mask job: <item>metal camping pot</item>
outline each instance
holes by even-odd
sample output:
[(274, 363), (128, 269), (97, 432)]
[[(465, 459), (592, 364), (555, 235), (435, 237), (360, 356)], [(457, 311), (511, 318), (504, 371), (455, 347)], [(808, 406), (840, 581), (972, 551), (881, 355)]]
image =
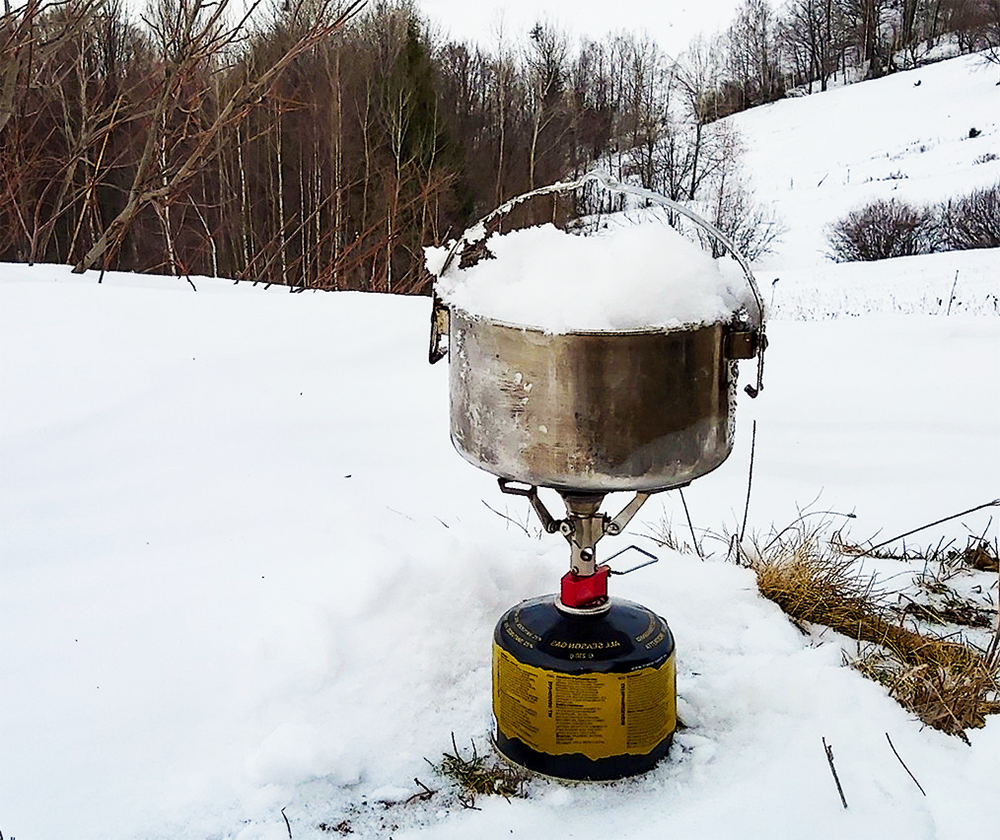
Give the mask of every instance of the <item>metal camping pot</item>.
[(733, 446), (736, 372), (725, 352), (728, 327), (716, 324), (689, 330), (551, 334), (476, 317), (452, 308), (449, 321), (451, 438), (457, 450), (470, 462), (498, 476), (540, 486), (600, 491), (661, 489), (683, 485), (721, 465)]
[[(718, 467), (729, 456), (734, 442), (737, 360), (763, 356), (763, 306), (753, 319), (734, 313), (732, 321), (676, 329), (653, 328), (623, 331), (585, 331), (551, 334), (535, 328), (475, 316), (436, 300), (432, 317), (431, 362), (449, 356), (450, 428), (454, 448), (471, 463), (502, 478), (558, 489), (582, 491), (661, 490), (684, 485)], [(529, 196), (573, 189), (592, 178), (609, 188), (653, 199), (695, 220), (723, 242), (744, 269), (759, 305), (760, 298), (748, 266), (722, 234), (685, 208), (653, 193), (619, 184), (598, 172), (576, 182), (554, 185), (508, 202), (482, 221), (481, 226)], [(753, 397), (762, 388), (761, 363), (756, 388), (747, 387)]]

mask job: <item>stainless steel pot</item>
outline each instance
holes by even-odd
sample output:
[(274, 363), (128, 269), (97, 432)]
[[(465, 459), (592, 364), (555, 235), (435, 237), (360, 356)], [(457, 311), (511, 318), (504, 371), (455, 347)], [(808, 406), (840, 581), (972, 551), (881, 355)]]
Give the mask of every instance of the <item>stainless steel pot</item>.
[[(436, 299), (432, 315), (431, 362), (448, 355), (452, 442), (461, 455), (473, 464), (502, 478), (568, 491), (605, 492), (622, 490), (655, 491), (684, 485), (718, 467), (731, 453), (734, 435), (738, 359), (760, 357), (757, 388), (747, 388), (753, 396), (762, 387), (763, 307), (752, 318), (686, 328), (552, 334), (533, 328), (471, 315)], [(759, 305), (759, 294), (746, 263), (723, 237), (723, 241), (743, 265)], [(487, 220), (524, 199), (524, 195), (493, 212)], [(679, 210), (722, 236), (683, 207)], [(614, 184), (623, 191), (663, 197)], [(549, 188), (536, 193), (577, 186), (578, 182)], [(608, 176), (597, 176), (605, 187)]]
[(456, 449), (470, 462), (498, 476), (540, 486), (589, 491), (656, 490), (684, 485), (721, 465), (733, 447), (737, 372), (734, 358), (744, 343), (731, 337), (746, 334), (742, 328), (719, 324), (677, 331), (585, 332), (556, 335), (479, 318), (451, 309), (449, 330), (451, 437)]

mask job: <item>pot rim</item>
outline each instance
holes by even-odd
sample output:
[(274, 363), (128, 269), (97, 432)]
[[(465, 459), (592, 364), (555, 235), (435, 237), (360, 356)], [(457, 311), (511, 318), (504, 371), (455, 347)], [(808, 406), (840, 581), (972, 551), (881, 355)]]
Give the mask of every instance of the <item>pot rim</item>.
[(718, 320), (686, 323), (676, 326), (653, 325), (642, 327), (611, 330), (585, 329), (574, 329), (566, 331), (553, 331), (534, 325), (511, 322), (471, 312), (458, 306), (443, 300), (442, 302), (451, 312), (468, 321), (546, 336), (571, 336), (602, 337), (651, 335), (690, 332), (719, 327), (723, 328), (740, 324), (739, 312), (734, 311), (729, 320)]

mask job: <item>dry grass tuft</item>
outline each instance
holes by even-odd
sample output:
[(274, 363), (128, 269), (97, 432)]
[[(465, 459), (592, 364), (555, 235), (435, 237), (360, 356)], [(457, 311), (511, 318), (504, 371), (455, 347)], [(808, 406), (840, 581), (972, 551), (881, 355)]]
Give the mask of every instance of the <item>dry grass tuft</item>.
[(1000, 559), (996, 544), (981, 538), (971, 538), (968, 544), (960, 553), (960, 557), (965, 564), (979, 571), (991, 571), (1000, 573)]
[(932, 592), (941, 600), (940, 604), (924, 604), (910, 599), (900, 612), (902, 616), (911, 616), (919, 621), (941, 625), (950, 624), (976, 628), (989, 628), (993, 622), (995, 611), (985, 607), (978, 606), (958, 596), (951, 590), (946, 587), (938, 586), (930, 587), (920, 582), (919, 587)]
[(656, 524), (651, 527), (641, 535), (651, 540), (659, 547), (664, 547), (677, 552), (684, 552), (690, 548), (676, 535), (672, 521), (665, 513)]
[(821, 553), (810, 539), (790, 547), (782, 543), (776, 551), (758, 555), (749, 564), (756, 574), (759, 591), (763, 596), (776, 603), (787, 614), (797, 620), (823, 624), (849, 636), (872, 635), (874, 627), (882, 623), (875, 606), (876, 595), (872, 582), (853, 575), (852, 561)]
[(844, 540), (839, 533), (832, 536), (831, 542), (838, 552), (846, 556), (867, 557), (904, 561), (917, 560), (940, 565), (944, 569), (955, 570), (963, 568), (997, 572), (1000, 567), (997, 545), (983, 536), (968, 536), (965, 547), (956, 547), (954, 540), (947, 542), (942, 541), (931, 547), (891, 549), (883, 546), (876, 549), (866, 548), (862, 545)]
[(475, 808), (475, 798), (480, 795), (499, 795), (505, 798), (525, 798), (525, 786), (529, 778), (528, 774), (503, 763), (496, 758), (479, 755), (473, 742), (471, 758), (464, 758), (458, 748), (452, 736), (453, 753), (443, 753), (441, 762), (437, 765), (432, 765), (439, 773), (454, 782), (459, 787), (458, 798), (460, 803), (467, 808)]
[(984, 727), (987, 715), (1000, 713), (1000, 685), (997, 680), (996, 668), (991, 668), (983, 657), (963, 646), (953, 645), (929, 647), (934, 656), (919, 664), (908, 664), (875, 648), (867, 649), (851, 664), (864, 675), (884, 685), (892, 697), (904, 707), (914, 712), (922, 722), (945, 733), (958, 736), (968, 743), (965, 729)]
[(881, 595), (869, 578), (857, 574), (854, 560), (835, 549), (844, 544), (837, 534), (828, 539), (824, 532), (830, 523), (808, 528), (802, 518), (751, 554), (741, 553), (742, 561), (755, 571), (760, 594), (773, 601), (795, 621), (824, 625), (870, 647), (851, 663), (860, 672), (886, 686), (890, 695), (927, 725), (967, 740), (965, 729), (983, 727), (987, 715), (1000, 713), (1000, 677), (996, 652), (985, 655), (964, 644), (916, 632), (891, 620), (889, 611), (879, 603)]

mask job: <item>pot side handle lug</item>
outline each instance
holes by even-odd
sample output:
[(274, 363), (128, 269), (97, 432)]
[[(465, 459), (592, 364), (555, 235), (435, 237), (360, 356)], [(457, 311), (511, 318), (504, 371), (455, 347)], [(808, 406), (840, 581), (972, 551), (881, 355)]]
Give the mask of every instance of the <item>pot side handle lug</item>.
[(763, 371), (764, 353), (768, 344), (763, 325), (755, 326), (741, 323), (733, 325), (725, 334), (724, 343), (724, 356), (730, 360), (745, 360), (757, 358), (758, 362), (757, 380), (756, 385), (747, 385), (744, 390), (752, 398), (756, 398), (763, 389)]
[(430, 364), (434, 364), (447, 356), (449, 351), (449, 343), (448, 339), (449, 333), (450, 312), (448, 308), (441, 300), (435, 292), (433, 296), (431, 315), (431, 325), (428, 358)]
[(760, 333), (756, 328), (741, 324), (731, 328), (726, 332), (724, 350), (726, 358), (732, 360), (744, 360), (754, 358), (758, 353), (760, 337)]

